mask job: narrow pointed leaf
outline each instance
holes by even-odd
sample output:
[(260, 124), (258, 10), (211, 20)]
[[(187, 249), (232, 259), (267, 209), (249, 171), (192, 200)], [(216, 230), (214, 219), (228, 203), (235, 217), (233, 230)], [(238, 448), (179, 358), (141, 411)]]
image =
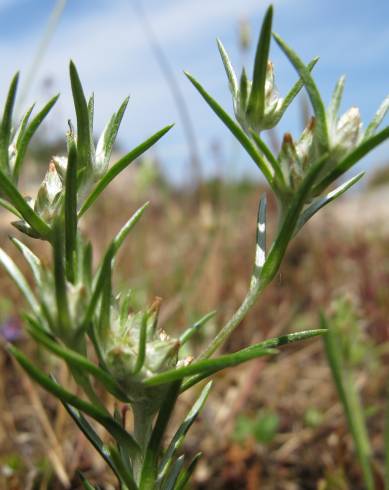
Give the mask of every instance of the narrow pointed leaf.
[(22, 254), (26, 261), (29, 265), (33, 274), (36, 283), (39, 288), (41, 284), (41, 262), (39, 258), (24, 244), (19, 240), (17, 238), (11, 237), (11, 240), (14, 244), (19, 250)]
[(389, 109), (389, 94), (384, 100), (377, 111), (374, 117), (367, 128), (364, 135), (364, 139), (366, 139), (373, 135), (375, 131), (381, 123), (385, 117)]
[(245, 133), (224, 110), (205, 90), (189, 73), (185, 72), (185, 74), (211, 108), (227, 127), (241, 144), (262, 172), (269, 183), (272, 184), (273, 176), (271, 170), (256, 149), (254, 145)]
[(114, 164), (100, 180), (88, 196), (82, 206), (79, 212), (79, 217), (83, 215), (88, 208), (92, 205), (97, 198), (114, 178), (153, 145), (165, 134), (173, 127), (173, 125), (169, 125), (156, 133), (144, 142), (142, 143)]
[(364, 172), (361, 172), (341, 185), (324, 196), (320, 197), (313, 201), (311, 205), (305, 209), (298, 220), (294, 234), (297, 234), (307, 221), (322, 208), (339, 197), (340, 196), (360, 180), (364, 176)]
[(64, 360), (76, 370), (80, 372), (86, 372), (92, 375), (112, 394), (122, 402), (129, 402), (128, 397), (123, 392), (111, 375), (90, 361), (84, 356), (64, 346), (62, 346), (52, 339), (42, 330), (35, 329), (30, 332), (33, 338), (51, 352), (60, 358)]
[[(284, 99), (283, 98), (282, 104), (279, 110), (276, 121), (278, 122), (281, 118), (300, 91), (304, 85), (304, 81), (301, 77), (293, 86), (288, 93)], [(307, 69), (311, 72), (314, 67), (319, 59), (318, 57), (314, 57), (307, 65)]]
[(383, 142), (389, 138), (389, 126), (379, 132), (365, 140), (364, 140), (339, 163), (322, 181), (313, 188), (312, 195), (320, 195), (329, 185), (346, 172), (356, 163), (360, 160), (367, 154)]
[(194, 456), (194, 457), (187, 469), (183, 470), (179, 476), (178, 481), (177, 479), (177, 484), (174, 490), (185, 490), (190, 479), (195, 470), (198, 463), (202, 455), (201, 451)]
[(252, 359), (274, 353), (274, 349), (293, 342), (300, 341), (325, 333), (325, 330), (319, 329), (306, 331), (298, 332), (267, 340), (230, 354), (226, 354), (212, 359), (204, 359), (187, 366), (166, 371), (150, 378), (145, 383), (146, 385), (153, 386), (173, 381), (204, 372), (210, 372), (214, 373), (225, 368), (235, 366), (248, 361)]
[(184, 455), (181, 455), (173, 464), (169, 473), (166, 479), (162, 484), (160, 488), (162, 489), (160, 490), (174, 490), (175, 488), (176, 483), (180, 473), (184, 465), (185, 459)]
[(240, 112), (244, 114), (246, 112), (248, 99), (248, 81), (246, 71), (243, 67), (240, 79), (239, 90), (239, 108)]
[(7, 201), (1, 198), (0, 199), (0, 206), (7, 210), (13, 214), (17, 217), (21, 219), (22, 217), (16, 208), (11, 204)]
[(79, 162), (79, 168), (81, 169), (85, 168), (90, 170), (92, 162), (92, 157), (91, 150), (93, 142), (91, 140), (90, 132), (89, 113), (87, 103), (79, 76), (72, 60), (69, 66), (70, 77), (76, 115), (77, 121), (77, 150)]
[(141, 326), (139, 333), (138, 350), (138, 354), (132, 375), (136, 375), (142, 368), (144, 364), (146, 351), (147, 334), (147, 330), (148, 318), (149, 316), (146, 312), (143, 316)]
[(129, 96), (123, 102), (120, 107), (117, 113), (113, 114), (110, 120), (105, 127), (96, 147), (96, 166), (98, 167), (98, 171), (103, 172), (107, 166), (108, 166), (112, 151), (123, 116), (129, 101)]
[(30, 306), (34, 312), (39, 312), (39, 306), (31, 289), (23, 275), (19, 269), (9, 256), (0, 247), (0, 263), (14, 281), (24, 296)]
[(171, 384), (166, 394), (164, 401), (158, 414), (145, 455), (140, 482), (140, 488), (143, 490), (149, 489), (151, 490), (155, 488), (154, 486), (157, 476), (158, 466), (158, 459), (164, 434), (176, 403), (177, 398), (179, 395), (181, 383), (179, 381)]
[(17, 145), (17, 154), (13, 171), (13, 177), (15, 182), (17, 182), (25, 155), (28, 146), (33, 136), (45, 118), (57, 101), (60, 95), (56, 95), (50, 100), (32, 120), (23, 133)]
[(109, 451), (111, 458), (114, 463), (118, 473), (120, 476), (120, 481), (121, 485), (126, 485), (123, 489), (125, 488), (129, 490), (138, 490), (138, 487), (135, 481), (132, 473), (128, 470), (121, 457), (118, 451), (115, 447), (110, 446)]
[(63, 338), (68, 338), (71, 330), (71, 324), (66, 282), (63, 252), (62, 246), (63, 246), (62, 228), (60, 223), (56, 221), (53, 231), (53, 252), (54, 270), (55, 292), (57, 311), (57, 334)]
[(30, 376), (34, 380), (46, 390), (62, 401), (81, 411), (95, 420), (101, 425), (121, 444), (128, 449), (133, 456), (139, 452), (139, 447), (131, 435), (124, 430), (116, 421), (100, 408), (89, 403), (63, 388), (30, 362), (24, 354), (12, 345), (8, 345), (8, 350), (15, 358), (23, 368)]
[(174, 455), (182, 446), (186, 435), (197, 418), (207, 399), (213, 382), (208, 382), (201, 392), (200, 395), (195, 402), (177, 431), (164, 455), (160, 465), (160, 474), (159, 478), (163, 478), (166, 474), (166, 471)]
[(70, 282), (74, 282), (75, 276), (75, 258), (77, 235), (77, 159), (78, 159), (76, 147), (73, 140), (70, 144), (68, 155), (68, 163), (66, 173), (65, 198), (65, 245), (66, 265), (67, 277)]
[(180, 346), (182, 346), (190, 340), (199, 330), (202, 326), (203, 326), (211, 319), (216, 315), (217, 311), (215, 310), (208, 313), (202, 317), (197, 321), (194, 323), (187, 329), (184, 332), (179, 338)]
[(10, 85), (6, 100), (1, 123), (0, 126), (0, 168), (4, 173), (8, 174), (10, 173), (9, 162), (9, 157), (8, 148), (11, 140), (12, 120), (12, 116), (15, 100), (19, 77), (19, 73), (16, 73), (13, 78)]
[(29, 205), (11, 181), (0, 168), (0, 188), (18, 212), (37, 234), (40, 238), (50, 240), (51, 231), (50, 227), (39, 217)]
[(266, 75), (269, 56), (270, 45), (272, 30), (272, 23), (273, 9), (271, 5), (267, 10), (262, 26), (258, 42), (255, 58), (253, 77), (252, 85), (247, 108), (247, 114), (260, 120), (263, 116), (265, 108), (265, 89)]
[(238, 85), (235, 73), (231, 63), (228, 55), (221, 41), (218, 38), (217, 43), (219, 51), (224, 67), (229, 83), (229, 88), (231, 93), (234, 98), (238, 95)]
[(285, 180), (282, 172), (281, 167), (278, 161), (274, 156), (270, 149), (255, 131), (250, 130), (250, 133), (255, 143), (258, 148), (264, 155), (273, 168), (275, 175), (275, 179), (277, 179), (277, 182), (281, 187), (285, 185)]
[(81, 431), (105, 461), (117, 477), (120, 484), (121, 482), (120, 474), (117, 471), (114, 463), (111, 458), (108, 448), (103, 442), (99, 436), (83, 415), (76, 409), (69, 404), (64, 402), (62, 402), (65, 408), (69, 414)]
[(328, 132), (325, 107), (318, 89), (314, 81), (308, 68), (291, 48), (277, 35), (273, 34), (276, 41), (282, 50), (286, 55), (296, 70), (303, 81), (310, 99), (315, 114), (317, 135), (320, 143), (325, 151), (328, 147)]
[(337, 83), (335, 87), (331, 98), (331, 102), (328, 111), (328, 120), (335, 124), (337, 120), (341, 102), (344, 90), (345, 80), (345, 76), (341, 76)]
[(260, 274), (266, 259), (266, 221), (267, 199), (265, 193), (261, 198), (259, 203), (257, 220), (256, 241), (256, 247), (254, 268), (251, 281), (251, 287), (255, 287), (256, 283), (260, 280)]

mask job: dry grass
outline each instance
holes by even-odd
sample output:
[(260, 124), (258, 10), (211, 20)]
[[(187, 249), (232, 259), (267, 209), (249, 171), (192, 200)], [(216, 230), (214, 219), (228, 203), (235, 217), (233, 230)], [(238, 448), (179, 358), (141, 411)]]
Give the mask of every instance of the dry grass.
[[(196, 474), (193, 488), (204, 489), (325, 490), (362, 489), (352, 445), (323, 354), (321, 340), (316, 340), (288, 348), (275, 358), (259, 360), (219, 375), (200, 421), (192, 430), (185, 450), (190, 454), (202, 449), (204, 455)], [(368, 423), (377, 462), (382, 461), (382, 408), (388, 371), (385, 366), (389, 328), (389, 227), (384, 208), (380, 210), (376, 194), (357, 196), (336, 204), (314, 220), (292, 244), (280, 274), (224, 348), (234, 350), (255, 341), (293, 329), (316, 327), (319, 308), (328, 308), (334, 298), (345, 293), (352, 296), (362, 319), (361, 326), (372, 345), (363, 368), (358, 371), (358, 383), (369, 411)], [(157, 296), (165, 298), (161, 319), (166, 330), (181, 329), (194, 319), (217, 307), (217, 318), (195, 343), (196, 349), (230, 315), (244, 295), (251, 270), (256, 208), (260, 190), (253, 186), (225, 186), (216, 182), (194, 195), (156, 188), (150, 193), (152, 206), (130, 239), (119, 260), (117, 282), (137, 289), (139, 305)], [(2, 348), (0, 354), (0, 489), (46, 489), (79, 488), (76, 470), (81, 469), (93, 479), (105, 481), (108, 489), (111, 479), (104, 466), (55, 401), (46, 395), (17, 370)], [(109, 237), (118, 229), (130, 212), (143, 202), (141, 194), (129, 196), (128, 190), (115, 187), (101, 199), (85, 229), (97, 241), (96, 259)], [(234, 439), (236, 417), (241, 414), (251, 417), (264, 408), (279, 416), (279, 430), (268, 445), (260, 444), (251, 436), (239, 444)], [(12, 283), (1, 273), (0, 288), (8, 303), (4, 304), (3, 321), (21, 311), (22, 305)], [(49, 369), (56, 369), (61, 380), (67, 383), (65, 371), (33, 346), (29, 340), (22, 338), (18, 342)], [(2, 226), (1, 243), (10, 251), (6, 238), (11, 228)], [(320, 416), (316, 424), (308, 423), (307, 414), (314, 409)], [(179, 410), (185, 410), (186, 402), (184, 398)]]

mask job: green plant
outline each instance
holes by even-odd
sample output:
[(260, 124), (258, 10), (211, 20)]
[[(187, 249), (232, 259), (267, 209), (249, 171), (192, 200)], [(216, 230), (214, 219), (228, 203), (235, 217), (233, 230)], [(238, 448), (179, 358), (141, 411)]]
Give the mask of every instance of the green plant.
[[(78, 395), (69, 391), (35, 365), (18, 349), (10, 344), (9, 351), (32, 378), (61, 401), (80, 429), (114, 472), (122, 489), (180, 489), (185, 487), (198, 461), (199, 454), (185, 467), (184, 456), (177, 456), (187, 433), (205, 402), (212, 384), (205, 384), (191, 409), (168, 445), (164, 446), (164, 435), (179, 395), (221, 370), (261, 356), (275, 355), (279, 346), (323, 334), (324, 329), (297, 332), (249, 346), (237, 352), (211, 357), (241, 322), (260, 294), (276, 275), (289, 243), (308, 220), (321, 208), (338, 197), (361, 178), (360, 174), (325, 195), (326, 188), (389, 135), (389, 128), (375, 132), (387, 109), (388, 103), (384, 104), (364, 134), (360, 135), (360, 123), (355, 108), (338, 121), (337, 114), (343, 82), (338, 83), (329, 110), (325, 112), (322, 100), (310, 72), (316, 60), (306, 66), (278, 36), (277, 41), (300, 75), (300, 79), (283, 101), (275, 96), (273, 69), (268, 57), (271, 37), (272, 7), (266, 13), (259, 39), (252, 83), (243, 71), (239, 86), (226, 53), (220, 42), (219, 47), (229, 80), (237, 122), (233, 120), (193, 77), (188, 77), (214, 111), (227, 126), (262, 171), (279, 202), (280, 209), (278, 227), (270, 248), (266, 252), (266, 195), (260, 198), (257, 226), (255, 262), (248, 293), (237, 311), (196, 360), (180, 356), (180, 350), (212, 315), (207, 315), (191, 326), (176, 340), (158, 329), (159, 300), (140, 311), (129, 313), (130, 292), (113, 293), (112, 271), (117, 253), (129, 233), (144, 213), (148, 203), (138, 209), (112, 240), (98, 266), (94, 268), (92, 262), (92, 245), (79, 229), (79, 222), (111, 181), (125, 168), (161, 138), (171, 127), (163, 128), (111, 166), (109, 162), (112, 148), (127, 103), (127, 99), (109, 121), (95, 147), (93, 139), (93, 97), (87, 102), (74, 64), (70, 63), (70, 77), (77, 120), (77, 132), (71, 125), (67, 136), (68, 157), (54, 157), (34, 201), (25, 199), (17, 187), (24, 155), (33, 133), (56, 101), (55, 96), (29, 124), (32, 108), (27, 112), (16, 132), (12, 130), (12, 114), (18, 77), (12, 80), (0, 128), (0, 186), (4, 196), (0, 203), (19, 218), (13, 225), (23, 233), (49, 243), (53, 252), (52, 270), (18, 239), (11, 239), (30, 266), (36, 285), (34, 292), (15, 264), (4, 251), (0, 251), (0, 261), (19, 287), (29, 306), (29, 312), (24, 315), (28, 332), (41, 346), (64, 361), (83, 394)], [(290, 103), (304, 85), (307, 89), (316, 117), (296, 143), (286, 134), (279, 156), (272, 155), (259, 133), (276, 125)], [(132, 409), (134, 417), (134, 430), (129, 432), (119, 410), (111, 414), (103, 398), (98, 396), (98, 389), (103, 389), (123, 405)], [(91, 424), (100, 424), (112, 438), (104, 443)], [(95, 487), (83, 477), (84, 488), (90, 489)]]

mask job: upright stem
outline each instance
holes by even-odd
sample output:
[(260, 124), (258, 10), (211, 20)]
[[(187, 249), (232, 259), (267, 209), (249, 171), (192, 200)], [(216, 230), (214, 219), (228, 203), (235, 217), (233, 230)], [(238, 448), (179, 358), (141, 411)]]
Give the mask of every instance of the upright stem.
[(136, 458), (133, 462), (135, 480), (139, 483), (141, 475), (144, 459), (146, 449), (150, 438), (152, 427), (152, 417), (148, 414), (146, 412), (143, 404), (133, 404), (132, 406), (134, 421), (134, 435), (137, 442), (141, 448), (141, 451), (138, 458)]

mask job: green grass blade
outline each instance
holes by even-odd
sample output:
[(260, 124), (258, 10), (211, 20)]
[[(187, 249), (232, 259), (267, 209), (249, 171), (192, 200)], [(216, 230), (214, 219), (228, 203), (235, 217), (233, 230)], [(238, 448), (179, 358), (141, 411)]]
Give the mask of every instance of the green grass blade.
[(348, 367), (344, 366), (339, 341), (339, 333), (321, 314), (321, 326), (327, 330), (327, 334), (323, 337), (327, 359), (331, 370), (332, 375), (353, 439), (358, 458), (361, 466), (364, 480), (367, 490), (374, 490), (375, 486), (371, 463), (371, 450), (362, 406), (355, 386), (355, 382), (350, 372)]
[(164, 455), (160, 464), (159, 479), (164, 478), (170, 465), (174, 455), (183, 445), (186, 435), (196, 420), (207, 399), (213, 382), (208, 382), (204, 388), (201, 391), (200, 395), (195, 402), (177, 431), (169, 445)]
[(270, 46), (272, 30), (272, 22), (273, 10), (272, 6), (269, 6), (264, 19), (258, 41), (255, 59), (252, 85), (247, 108), (247, 113), (249, 117), (261, 120), (265, 111), (265, 85)]
[(234, 98), (238, 95), (238, 85), (235, 73), (228, 55), (221, 41), (217, 38), (217, 43), (219, 51), (224, 67), (229, 83), (229, 88), (231, 93)]
[(71, 61), (69, 65), (69, 70), (72, 90), (77, 121), (77, 150), (79, 162), (79, 168), (81, 169), (85, 168), (90, 169), (92, 165), (92, 155), (91, 151), (93, 146), (93, 141), (91, 141), (91, 137), (88, 106), (82, 86), (75, 64)]
[(69, 147), (68, 156), (68, 163), (66, 173), (65, 196), (65, 204), (64, 208), (65, 216), (65, 243), (66, 271), (67, 277), (70, 282), (74, 282), (75, 278), (76, 243), (77, 241), (77, 162), (78, 157), (75, 142), (72, 140)]
[(127, 167), (153, 145), (165, 134), (173, 127), (173, 125), (169, 125), (156, 133), (138, 146), (114, 164), (100, 180), (88, 196), (82, 206), (79, 212), (79, 217), (83, 215), (88, 208), (89, 208), (108, 185), (119, 173)]
[(187, 343), (199, 330), (205, 324), (216, 315), (217, 311), (213, 310), (202, 317), (185, 330), (179, 339), (180, 345), (181, 347)]
[(189, 73), (185, 72), (185, 74), (211, 108), (227, 127), (241, 144), (261, 171), (271, 186), (273, 179), (272, 171), (258, 152), (256, 148), (249, 138), (245, 133), (224, 110), (206, 91), (197, 80), (192, 77)]
[(0, 263), (4, 268), (13, 280), (20, 290), (30, 306), (35, 313), (39, 312), (39, 306), (31, 289), (23, 275), (19, 269), (9, 256), (0, 247)]
[(12, 345), (8, 345), (8, 350), (15, 358), (32, 379), (42, 386), (47, 391), (63, 402), (68, 404), (96, 420), (101, 425), (121, 444), (129, 450), (130, 454), (135, 455), (139, 453), (139, 447), (131, 435), (124, 430), (115, 420), (99, 408), (84, 400), (78, 397), (72, 393), (66, 390), (30, 362), (24, 354)]
[(333, 201), (339, 197), (343, 194), (360, 180), (364, 176), (364, 172), (361, 172), (324, 196), (318, 198), (313, 201), (313, 203), (306, 208), (301, 215), (298, 220), (294, 233), (296, 235), (308, 220), (321, 209), (325, 206)]
[(316, 128), (318, 140), (324, 150), (327, 150), (329, 144), (327, 123), (325, 107), (318, 89), (314, 81), (308, 68), (291, 48), (277, 35), (273, 34), (276, 41), (282, 50), (288, 58), (296, 70), (303, 81), (312, 105), (316, 119)]
[(0, 126), (0, 169), (8, 175), (10, 174), (9, 159), (9, 145), (11, 141), (12, 121), (12, 116), (15, 100), (19, 77), (19, 73), (16, 73), (13, 78), (10, 85), (6, 100), (1, 123)]
[(360, 160), (367, 154), (383, 142), (389, 138), (389, 126), (379, 132), (365, 140), (364, 140), (352, 151), (319, 183), (313, 188), (312, 194), (315, 195), (321, 194), (329, 185), (346, 172), (356, 163)]
[(154, 490), (158, 469), (158, 459), (164, 434), (176, 403), (177, 398), (179, 395), (181, 383), (179, 381), (171, 384), (167, 392), (163, 403), (160, 410), (151, 435), (149, 443), (146, 450), (140, 481), (140, 489), (145, 490)]
[(37, 234), (43, 239), (50, 240), (51, 232), (50, 228), (34, 211), (29, 205), (11, 181), (0, 168), (0, 188), (18, 212)]
[(229, 367), (232, 367), (248, 361), (252, 359), (274, 353), (274, 349), (280, 346), (294, 342), (304, 340), (325, 333), (325, 330), (318, 329), (295, 333), (267, 340), (231, 354), (227, 354), (211, 359), (203, 359), (187, 366), (166, 371), (150, 378), (145, 383), (146, 385), (153, 386), (166, 383), (205, 372), (210, 372), (214, 373)]
[(17, 142), (17, 154), (13, 171), (13, 178), (16, 183), (19, 177), (21, 168), (25, 155), (28, 146), (33, 136), (45, 118), (57, 101), (60, 95), (57, 95), (52, 98), (32, 120), (25, 130), (21, 136), (20, 141)]

